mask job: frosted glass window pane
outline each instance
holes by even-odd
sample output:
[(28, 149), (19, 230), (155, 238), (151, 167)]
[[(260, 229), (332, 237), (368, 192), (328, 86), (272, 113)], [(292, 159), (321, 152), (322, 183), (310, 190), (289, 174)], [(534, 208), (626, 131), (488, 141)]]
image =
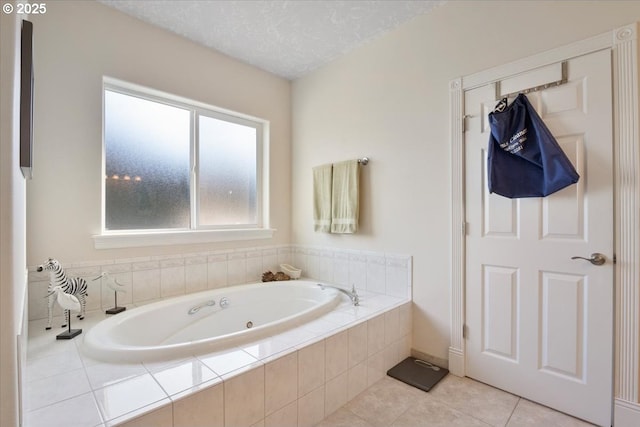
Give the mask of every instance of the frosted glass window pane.
[(105, 226), (107, 230), (190, 228), (190, 192), (189, 188), (190, 154), (190, 112), (184, 109), (116, 92), (105, 90), (105, 163), (106, 169), (105, 184)]
[(256, 164), (257, 157), (256, 128), (203, 116), (199, 116), (199, 173), (198, 177), (199, 211), (199, 224), (207, 226), (236, 225), (257, 225), (257, 216), (256, 180), (257, 174)]

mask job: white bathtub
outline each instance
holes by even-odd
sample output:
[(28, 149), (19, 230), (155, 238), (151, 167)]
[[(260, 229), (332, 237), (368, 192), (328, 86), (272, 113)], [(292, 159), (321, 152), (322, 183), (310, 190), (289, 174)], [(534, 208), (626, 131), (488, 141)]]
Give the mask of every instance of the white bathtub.
[[(135, 362), (164, 360), (212, 352), (253, 340), (272, 335), (313, 319), (333, 309), (340, 301), (340, 293), (332, 288), (322, 288), (315, 282), (298, 280), (296, 281), (260, 283), (222, 288), (173, 298), (128, 310), (102, 321), (88, 331), (84, 339), (83, 351), (90, 357), (107, 362)], [(194, 314), (188, 314), (194, 307), (200, 307)]]

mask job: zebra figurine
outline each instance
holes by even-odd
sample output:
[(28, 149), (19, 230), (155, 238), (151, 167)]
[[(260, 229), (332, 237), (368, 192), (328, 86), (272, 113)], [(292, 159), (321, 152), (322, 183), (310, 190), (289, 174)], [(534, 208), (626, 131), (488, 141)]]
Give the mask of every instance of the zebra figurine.
[[(85, 315), (87, 291), (87, 283), (85, 279), (81, 278), (68, 278), (60, 263), (55, 259), (49, 258), (45, 263), (37, 267), (37, 272), (49, 271), (50, 277), (50, 281), (48, 287), (48, 320), (46, 330), (51, 330), (53, 310), (53, 306), (56, 300), (56, 293), (53, 288), (59, 287), (62, 292), (73, 295), (77, 298), (80, 304), (80, 313), (76, 316), (82, 320)], [(66, 324), (61, 326), (66, 328)]]

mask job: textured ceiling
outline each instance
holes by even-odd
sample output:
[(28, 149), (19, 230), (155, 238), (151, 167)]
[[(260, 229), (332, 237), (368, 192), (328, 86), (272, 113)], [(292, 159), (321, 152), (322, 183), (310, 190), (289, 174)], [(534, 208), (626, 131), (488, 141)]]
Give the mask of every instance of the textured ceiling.
[(441, 4), (445, 0), (356, 0), (338, 1), (284, 0), (274, 1), (242, 0), (238, 1), (224, 0), (195, 1), (191, 0), (97, 0), (102, 3), (144, 21), (161, 27), (247, 63), (288, 79), (296, 79), (324, 65), (360, 45)]

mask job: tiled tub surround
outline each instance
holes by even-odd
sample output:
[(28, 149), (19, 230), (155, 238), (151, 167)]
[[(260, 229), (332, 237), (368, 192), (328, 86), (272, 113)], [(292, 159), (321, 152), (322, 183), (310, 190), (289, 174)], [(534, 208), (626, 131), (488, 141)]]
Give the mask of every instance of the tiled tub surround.
[[(88, 286), (87, 310), (105, 310), (114, 306), (114, 292), (107, 286), (104, 279), (92, 280), (105, 271), (123, 285), (124, 292), (118, 293), (118, 305), (125, 305), (146, 303), (169, 297), (215, 288), (260, 281), (262, 273), (267, 270), (278, 271), (281, 263), (290, 264), (302, 269), (303, 276), (338, 285), (350, 289), (353, 284), (359, 290), (399, 297), (411, 297), (411, 257), (407, 255), (387, 254), (375, 252), (331, 249), (300, 246), (270, 247), (153, 257), (146, 257), (95, 262), (73, 263), (68, 260), (59, 259), (68, 275), (86, 278)], [(29, 267), (29, 321), (47, 318), (47, 302), (45, 297), (49, 280), (48, 272), (37, 273), (35, 265)], [(63, 311), (55, 304), (54, 315), (61, 316)]]
[[(24, 410), (26, 427), (53, 426), (190, 426), (263, 427), (311, 426), (319, 422), (377, 381), (384, 377), (386, 370), (409, 355), (411, 344), (411, 304), (409, 296), (397, 297), (361, 290), (361, 306), (354, 307), (344, 294), (342, 303), (331, 312), (315, 320), (280, 334), (223, 351), (163, 363), (107, 364), (86, 357), (82, 351), (84, 333), (72, 341), (55, 341), (58, 330), (44, 331), (45, 319), (31, 321), (27, 361)], [(85, 331), (106, 316), (100, 311), (91, 311), (83, 322), (77, 322)]]
[(341, 305), (321, 318), (281, 334), (220, 352), (165, 363), (107, 364), (86, 357), (82, 352), (83, 334), (71, 341), (55, 341), (55, 335), (60, 332), (61, 310), (56, 306), (52, 331), (45, 331), (48, 275), (35, 272), (36, 266), (29, 268), (29, 340), (27, 356), (24, 410), (26, 426), (109, 426), (114, 425), (143, 426), (305, 426), (315, 424), (382, 377), (387, 369), (409, 355), (411, 343), (411, 256), (299, 246), (279, 246), (181, 255), (112, 260), (98, 263), (70, 263), (60, 260), (70, 276), (84, 277), (88, 280), (87, 319), (80, 321), (74, 320), (73, 327), (87, 330), (105, 317), (104, 310), (114, 306), (113, 292), (101, 280), (91, 280), (106, 271), (123, 284), (125, 292), (118, 295), (118, 305), (134, 307), (165, 298), (203, 290), (258, 281), (265, 270), (277, 271), (283, 262), (303, 269), (304, 276), (350, 289), (355, 284), (361, 297), (361, 305), (353, 308), (345, 295)]

